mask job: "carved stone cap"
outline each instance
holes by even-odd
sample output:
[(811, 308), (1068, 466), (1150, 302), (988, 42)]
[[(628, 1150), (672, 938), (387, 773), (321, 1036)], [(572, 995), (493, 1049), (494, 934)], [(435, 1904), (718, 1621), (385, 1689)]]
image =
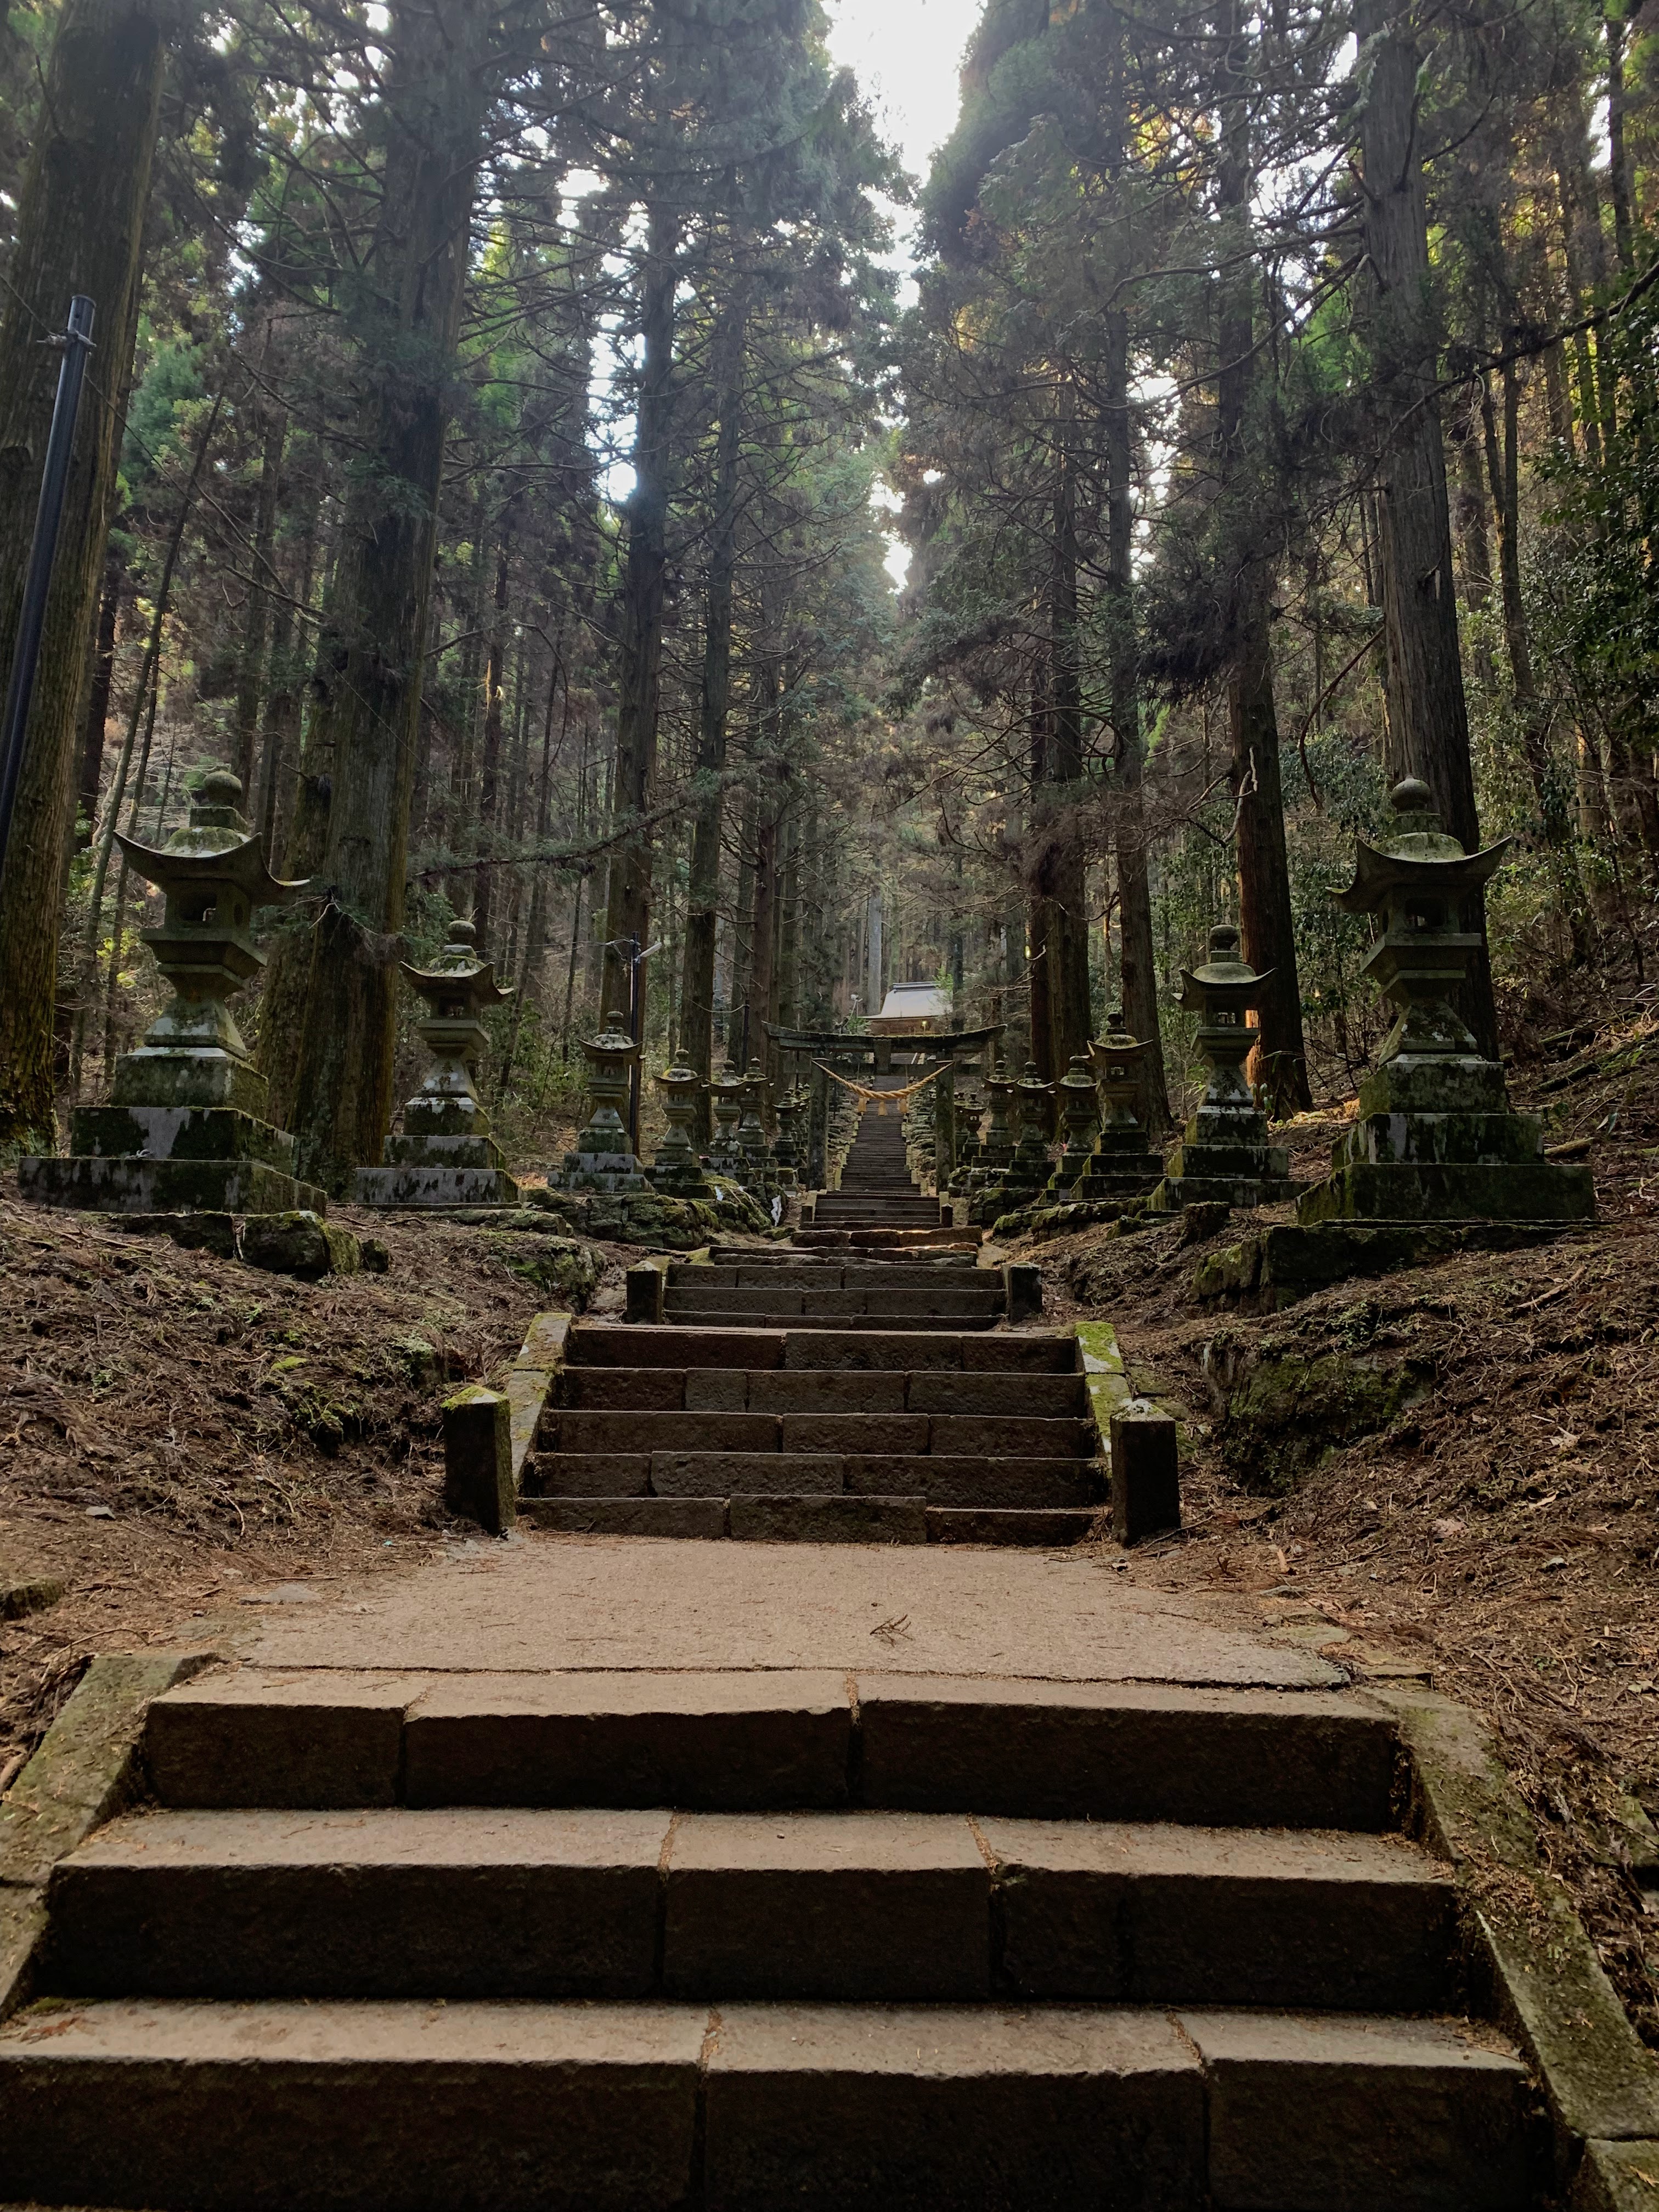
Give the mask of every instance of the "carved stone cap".
[(283, 881), (270, 876), (261, 841), (240, 811), (243, 786), (227, 768), (210, 769), (191, 797), (188, 820), (160, 848), (149, 848), (118, 831), (115, 839), (133, 872), (159, 888), (167, 898), (193, 898), (221, 884), (236, 890), (251, 907), (285, 904), (307, 888), (307, 879)]
[(1336, 905), (1350, 913), (1382, 913), (1401, 894), (1428, 892), (1444, 901), (1457, 902), (1483, 887), (1495, 872), (1513, 840), (1508, 838), (1472, 854), (1443, 828), (1427, 785), (1414, 777), (1398, 782), (1389, 795), (1394, 815), (1381, 847), (1357, 840), (1355, 881), (1347, 890), (1331, 893)]

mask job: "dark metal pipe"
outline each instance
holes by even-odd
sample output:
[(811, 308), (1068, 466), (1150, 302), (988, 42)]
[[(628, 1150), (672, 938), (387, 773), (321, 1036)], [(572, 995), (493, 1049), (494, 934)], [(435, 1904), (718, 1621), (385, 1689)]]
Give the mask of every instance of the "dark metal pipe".
[(70, 302), (66, 331), (49, 341), (62, 350), (62, 361), (3, 720), (0, 723), (0, 871), (3, 866), (22, 764), (46, 607), (52, 581), (88, 354), (91, 349), (95, 307), (91, 298), (75, 295)]

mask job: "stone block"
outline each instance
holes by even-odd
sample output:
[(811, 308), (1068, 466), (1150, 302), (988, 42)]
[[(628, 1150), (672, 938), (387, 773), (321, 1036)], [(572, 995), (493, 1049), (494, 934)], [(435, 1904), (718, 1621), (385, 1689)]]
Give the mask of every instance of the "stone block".
[(990, 1963), (989, 1874), (966, 1821), (913, 1816), (815, 1812), (794, 1814), (689, 1815), (677, 1826), (666, 1862), (664, 1994), (678, 1998), (805, 1997), (966, 2002), (988, 1997)]
[(307, 1209), (252, 1217), (243, 1226), (242, 1255), (249, 1263), (270, 1272), (283, 1273), (310, 1280), (328, 1274), (352, 1275), (362, 1270), (362, 1249), (356, 1236), (325, 1221), (319, 1213)]
[(838, 1455), (775, 1452), (657, 1452), (651, 1458), (651, 1486), (659, 1497), (713, 1497), (732, 1498), (745, 1496), (785, 1497), (839, 1494), (842, 1487), (842, 1461)]
[(526, 1485), (527, 1492), (544, 1498), (564, 1497), (592, 1499), (603, 1497), (646, 1497), (650, 1492), (651, 1455), (591, 1452), (566, 1453), (542, 1452), (534, 1459), (532, 1480)]
[(554, 1496), (525, 1501), (522, 1516), (538, 1528), (561, 1534), (605, 1536), (636, 1536), (679, 1540), (717, 1540), (726, 1534), (726, 1510), (724, 1498), (702, 1497), (689, 1498), (623, 1497), (604, 1495), (590, 1497)]
[(19, 1194), (30, 1202), (112, 1213), (149, 1215), (192, 1212), (223, 1214), (270, 1214), (306, 1209), (320, 1214), (327, 1203), (323, 1192), (260, 1160), (106, 1158), (77, 1156), (20, 1159), (18, 1165)]
[(1079, 1375), (991, 1375), (965, 1372), (954, 1375), (921, 1373), (909, 1376), (906, 1403), (911, 1412), (938, 1414), (1015, 1416), (1019, 1415), (1059, 1418), (1080, 1416), (1085, 1409), (1083, 1377)]
[(807, 1413), (781, 1415), (781, 1449), (787, 1453), (922, 1454), (929, 1449), (928, 1419), (925, 1414), (842, 1413)]
[(1569, 2212), (1659, 2212), (1659, 2139), (1634, 2142), (1587, 2142), (1570, 2199)]
[(605, 1365), (620, 1367), (735, 1368), (754, 1371), (782, 1367), (786, 1339), (782, 1332), (705, 1330), (670, 1326), (653, 1329), (586, 1322), (572, 1331), (566, 1358), (571, 1365)]
[(724, 2005), (705, 2080), (708, 2212), (851, 2212), (849, 2209), (1109, 2205), (1114, 2212), (1170, 2212), (1204, 2203), (1205, 2094), (1199, 2061), (1169, 2021), (1156, 2014), (982, 2006)]
[(1152, 1535), (1180, 1528), (1182, 1522), (1176, 1424), (1169, 1415), (1133, 1402), (1110, 1415), (1112, 1531), (1118, 1543), (1128, 1546)]
[(785, 1414), (902, 1413), (905, 1409), (906, 1375), (863, 1370), (791, 1370), (751, 1376), (749, 1380), (749, 1404), (752, 1410), (775, 1411)]
[(664, 1318), (665, 1271), (648, 1263), (628, 1267), (625, 1276), (625, 1320), (629, 1323), (660, 1324)]
[(309, 2003), (289, 2000), (244, 2008), (124, 2000), (79, 2008), (73, 2037), (38, 2038), (23, 2021), (0, 2033), (0, 2132), (9, 2191), (54, 2203), (235, 2207), (237, 2212), (297, 2212), (297, 2207), (397, 2206), (399, 2212), (447, 2212), (487, 2205), (495, 2212), (637, 2212), (684, 2203), (690, 2193), (706, 2012), (645, 2003)]
[(934, 1452), (1048, 1458), (1082, 1455), (1092, 1446), (1081, 1419), (1024, 1417), (1014, 1414), (930, 1414), (931, 1448)]
[(771, 1414), (734, 1412), (619, 1411), (602, 1413), (562, 1409), (559, 1417), (560, 1447), (566, 1450), (774, 1452), (778, 1444), (778, 1419)]
[(411, 1805), (680, 1806), (724, 1809), (833, 1808), (847, 1802), (853, 1717), (847, 1679), (837, 1672), (614, 1674), (464, 1676), (431, 1686), (410, 1711), (406, 1729), (406, 1800)]
[[(583, 1411), (617, 1410), (678, 1410), (684, 1407), (687, 1377), (685, 1370), (669, 1368), (630, 1369), (566, 1365), (561, 1376), (560, 1393), (563, 1407)], [(549, 1424), (556, 1433), (556, 1418)], [(717, 1370), (713, 1379), (720, 1379)]]
[(927, 1540), (925, 1510), (921, 1498), (835, 1496), (732, 1496), (728, 1528), (732, 1538), (745, 1540), (811, 1543), (921, 1544)]
[(1380, 1164), (1364, 1162), (1347, 1164), (1297, 1199), (1297, 1221), (1304, 1224), (1329, 1220), (1466, 1220), (1472, 1218), (1569, 1223), (1595, 1219), (1594, 1178), (1589, 1165), (1539, 1159), (1525, 1163), (1484, 1164), (1425, 1163)]
[(1328, 1693), (1097, 1684), (1001, 1683), (885, 1676), (876, 1671), (859, 1675), (865, 1802), (919, 1810), (974, 1809), (1046, 1819), (1178, 1821), (1225, 1826), (1332, 1827), (1376, 1832), (1390, 1825), (1399, 1737), (1387, 1716)]
[(1455, 1891), (1448, 1868), (1394, 1837), (1261, 1830), (1006, 1820), (987, 1815), (979, 1830), (995, 1863), (1004, 1972), (1022, 1996), (1108, 2002), (1234, 2004), (1343, 2012), (1431, 2013), (1452, 2007), (1457, 1939)]
[(396, 1803), (404, 1711), (428, 1685), (420, 1675), (309, 1670), (297, 1674), (246, 1667), (199, 1677), (158, 1698), (149, 1709), (143, 1747), (152, 1790), (163, 1805), (176, 1808), (377, 1808)]
[(110, 1225), (129, 1235), (168, 1237), (183, 1249), (204, 1249), (227, 1259), (240, 1257), (237, 1217), (228, 1212), (205, 1212), (191, 1213), (120, 1213), (109, 1216)]
[(150, 1104), (118, 1104), (77, 1109), (71, 1116), (71, 1144), (74, 1155), (109, 1158), (143, 1156), (149, 1159), (228, 1163), (234, 1161), (262, 1162), (285, 1174), (293, 1174), (294, 1138), (252, 1114), (225, 1106), (194, 1106), (172, 1102)]
[(19, 1575), (0, 1567), (0, 1621), (19, 1620), (35, 1613), (48, 1610), (63, 1600), (66, 1585), (56, 1577), (42, 1575)]
[(520, 1188), (513, 1177), (499, 1168), (413, 1163), (358, 1169), (354, 1176), (354, 1203), (365, 1207), (406, 1208), (512, 1207), (520, 1204)]
[(1089, 1539), (1095, 1532), (1098, 1514), (1093, 1507), (962, 1506), (929, 1503), (927, 1513), (928, 1541), (961, 1545), (1068, 1547)]
[(749, 1407), (748, 1376), (744, 1370), (709, 1369), (689, 1370), (684, 1380), (684, 1401), (685, 1410), (715, 1412), (770, 1411), (765, 1405)]
[[(1077, 1367), (1076, 1343), (1070, 1336), (1033, 1334), (1024, 1336), (997, 1335), (979, 1339), (963, 1338), (960, 1346), (960, 1366), (970, 1372), (1024, 1373), (1074, 1372)], [(923, 1363), (914, 1359), (908, 1364), (919, 1368)]]
[(1006, 1304), (1006, 1316), (1011, 1324), (1034, 1318), (1041, 1314), (1042, 1306), (1042, 1280), (1040, 1268), (1033, 1265), (1006, 1263), (1001, 1271)]
[(32, 2000), (47, 1920), (45, 1887), (39, 1885), (0, 1887), (0, 2023)]
[(304, 1820), (277, 1812), (154, 1812), (116, 1821), (60, 1863), (52, 1881), (53, 1984), (78, 1995), (227, 2000), (313, 1999), (624, 1998), (649, 1996), (653, 1986), (659, 1858), (671, 1822), (668, 1812), (442, 1809), (380, 1814), (318, 1811)]
[(787, 1334), (782, 1365), (790, 1370), (831, 1370), (842, 1372), (875, 1371), (887, 1374), (920, 1369), (952, 1369), (963, 1365), (963, 1338), (953, 1333), (884, 1333), (873, 1322), (854, 1332), (792, 1330)]
[(445, 1401), (442, 1409), (446, 1510), (457, 1517), (473, 1520), (494, 1535), (511, 1528), (515, 1516), (516, 1499), (512, 1459), (510, 1408), (507, 1395), (473, 1384)]
[(1534, 2202), (1540, 2180), (1525, 2069), (1478, 2030), (1430, 2021), (1186, 2011), (1180, 2022), (1201, 2054), (1209, 2084), (1211, 2187), (1216, 2202), (1243, 2212), (1510, 2212)]

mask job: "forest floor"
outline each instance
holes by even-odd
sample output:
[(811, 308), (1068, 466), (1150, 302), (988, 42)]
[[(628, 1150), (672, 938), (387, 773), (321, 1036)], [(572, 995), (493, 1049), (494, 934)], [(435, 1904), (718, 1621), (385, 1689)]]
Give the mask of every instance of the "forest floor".
[[(1590, 1138), (1601, 1216), (1595, 1225), (1524, 1249), (1462, 1255), (1415, 1270), (1346, 1283), (1273, 1315), (1231, 1312), (1194, 1297), (1195, 1264), (1251, 1224), (1237, 1213), (1210, 1244), (1182, 1245), (1180, 1224), (1116, 1237), (1098, 1228), (1012, 1252), (1042, 1263), (1054, 1313), (1113, 1322), (1134, 1385), (1189, 1416), (1181, 1538), (1110, 1559), (1138, 1584), (1256, 1595), (1266, 1625), (1364, 1673), (1418, 1672), (1489, 1718), (1539, 1825), (1548, 1862), (1568, 1886), (1641, 2033), (1659, 2045), (1659, 1851), (1632, 1800), (1659, 1817), (1659, 1024), (1625, 1003), (1511, 1074), (1516, 1103), (1547, 1110), (1547, 1142)], [(1317, 1178), (1346, 1115), (1307, 1115), (1274, 1133), (1291, 1145), (1297, 1177)]]
[[(493, 1243), (462, 1224), (337, 1209), (330, 1218), (378, 1237), (390, 1250), (388, 1272), (304, 1281), (111, 1227), (96, 1217), (20, 1205), (10, 1176), (0, 1195), (0, 1588), (46, 1578), (65, 1585), (57, 1604), (0, 1622), (0, 1789), (40, 1737), (95, 1651), (166, 1641), (180, 1620), (287, 1582), (400, 1571), (453, 1536), (441, 1508), (441, 1398), (447, 1383), (487, 1378), (516, 1355), (531, 1315), (557, 1300), (509, 1262), (530, 1263), (540, 1237)], [(599, 1246), (607, 1264), (593, 1305), (621, 1307), (622, 1249)]]

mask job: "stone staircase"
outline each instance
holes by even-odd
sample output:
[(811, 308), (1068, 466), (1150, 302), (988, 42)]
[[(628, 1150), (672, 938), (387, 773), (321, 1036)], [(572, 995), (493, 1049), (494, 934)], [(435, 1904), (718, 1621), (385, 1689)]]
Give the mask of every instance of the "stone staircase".
[(873, 1328), (884, 1330), (989, 1329), (1006, 1310), (1004, 1286), (1000, 1273), (977, 1267), (972, 1252), (922, 1260), (901, 1249), (891, 1256), (836, 1257), (811, 1251), (795, 1253), (714, 1247), (708, 1262), (672, 1261), (667, 1270), (663, 1312), (666, 1322), (715, 1328), (775, 1327), (841, 1329)]
[(0, 2197), (183, 2212), (617, 2212), (1101, 2206), (1120, 2212), (1516, 2212), (1538, 2204), (1533, 2093), (1513, 2050), (1463, 2009), (1449, 1871), (1395, 1830), (1403, 1755), (1389, 1715), (1352, 1693), (780, 1672), (387, 1674), (249, 1668), (199, 1676), (151, 1706), (143, 1750), (155, 1802), (106, 1826), (56, 1869), (39, 2004), (0, 2029)]
[[(1107, 1492), (1074, 1340), (1047, 1332), (979, 1334), (925, 1315), (778, 1316), (781, 1292), (762, 1288), (775, 1327), (750, 1314), (741, 1327), (578, 1323), (568, 1332), (565, 1363), (525, 1471), (520, 1517), (547, 1528), (592, 1534), (822, 1541), (1072, 1544), (1089, 1534)], [(862, 1291), (789, 1293), (789, 1297), (877, 1297)], [(743, 1294), (725, 1284), (702, 1295), (725, 1301)], [(902, 1289), (879, 1292), (884, 1300), (931, 1295)], [(685, 1270), (686, 1274), (743, 1274), (736, 1268)]]
[[(896, 1105), (885, 1114), (866, 1104), (843, 1165), (839, 1188), (817, 1194), (810, 1224), (796, 1234), (803, 1245), (841, 1240), (864, 1244), (894, 1239), (936, 1241), (951, 1228), (951, 1215), (937, 1200), (922, 1194), (908, 1166), (902, 1111)], [(909, 1079), (901, 1076), (877, 1079), (876, 1088), (902, 1089)]]

